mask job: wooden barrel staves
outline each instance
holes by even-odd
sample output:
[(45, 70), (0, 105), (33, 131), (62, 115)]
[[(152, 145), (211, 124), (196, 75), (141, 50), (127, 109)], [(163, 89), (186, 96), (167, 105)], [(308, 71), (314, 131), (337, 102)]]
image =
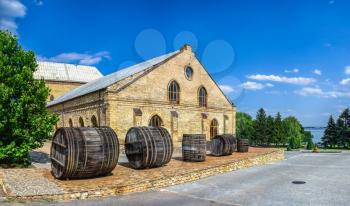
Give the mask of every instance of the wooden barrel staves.
[(205, 161), (206, 155), (206, 140), (205, 135), (201, 134), (185, 134), (183, 135), (182, 146), (182, 152), (183, 160), (188, 161)]
[(238, 139), (237, 150), (239, 152), (248, 152), (249, 148), (249, 140), (247, 139)]
[(62, 179), (73, 179), (93, 177), (109, 174), (117, 165), (119, 154), (119, 145), (117, 137), (115, 133), (112, 129), (107, 127), (95, 128), (89, 128), (81, 127), (79, 128), (59, 128), (52, 139), (51, 152), (50, 156), (52, 164), (52, 173), (55, 178)]
[(237, 144), (237, 140), (233, 135), (229, 134), (224, 134), (222, 135), (218, 135), (214, 137), (211, 142), (211, 154), (215, 156), (221, 156), (230, 155), (236, 150)]
[(128, 130), (125, 141), (125, 152), (128, 160), (131, 167), (135, 169), (140, 169), (158, 167), (168, 163), (171, 159), (173, 151), (173, 144), (172, 139), (169, 133), (165, 128), (159, 127), (133, 127)]

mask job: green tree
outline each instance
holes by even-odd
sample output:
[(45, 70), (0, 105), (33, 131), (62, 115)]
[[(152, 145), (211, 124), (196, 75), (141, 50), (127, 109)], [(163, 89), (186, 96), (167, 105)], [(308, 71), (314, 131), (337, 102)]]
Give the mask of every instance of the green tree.
[(312, 140), (312, 138), (308, 138), (310, 139), (307, 139), (307, 150), (313, 150), (314, 148), (314, 144)]
[(273, 117), (269, 115), (267, 118), (266, 122), (267, 124), (267, 132), (266, 130), (267, 136), (267, 144), (270, 145), (271, 143), (275, 143), (276, 142), (274, 134), (274, 129), (275, 125), (274, 124), (275, 122)]
[(273, 142), (277, 145), (281, 145), (279, 144), (285, 145), (287, 142), (286, 136), (284, 135), (282, 123), (282, 118), (280, 113), (278, 112), (276, 115), (275, 119), (274, 124), (273, 138), (275, 142)]
[(346, 135), (346, 128), (344, 122), (344, 120), (343, 119), (339, 117), (336, 122), (336, 126), (335, 124), (336, 130), (335, 143), (339, 146), (347, 147), (346, 146), (346, 142), (347, 144), (346, 138), (347, 140)]
[(249, 114), (241, 112), (237, 112), (236, 117), (236, 133), (238, 138), (245, 138), (250, 140), (248, 141), (252, 141), (253, 129), (254, 131), (253, 124), (253, 120), (251, 116)]
[(350, 147), (350, 109), (348, 108), (341, 113), (337, 121), (338, 138), (339, 142), (345, 147)]
[(336, 141), (337, 131), (336, 125), (332, 116), (332, 114), (329, 118), (327, 125), (327, 127), (324, 133), (324, 135), (321, 140), (322, 140), (322, 144), (326, 147), (331, 146), (329, 147), (334, 147), (336, 145)]
[(307, 143), (311, 140), (312, 142), (313, 136), (310, 131), (305, 131), (304, 129), (303, 134), (303, 138), (302, 142)]
[(13, 36), (8, 32), (0, 31), (0, 113), (0, 163), (7, 164), (28, 164), (29, 160), (28, 153), (33, 149), (40, 147), (46, 139), (48, 139), (53, 129), (53, 125), (57, 122), (57, 117), (48, 113), (46, 106), (46, 100), (49, 94), (48, 88), (46, 88), (43, 80), (38, 81), (33, 79), (33, 74), (37, 66), (33, 51), (24, 51), (22, 47), (18, 44), (17, 38)]
[(300, 125), (299, 121), (294, 117), (291, 116), (286, 118), (282, 121), (283, 125), (283, 130), (285, 135), (286, 135), (289, 145), (292, 149), (296, 149), (301, 147), (301, 143), (303, 136), (301, 124)]
[(256, 144), (262, 144), (266, 143), (268, 139), (267, 134), (267, 123), (265, 110), (262, 108), (260, 108), (257, 113), (256, 118), (256, 119), (254, 122), (254, 129), (253, 142)]

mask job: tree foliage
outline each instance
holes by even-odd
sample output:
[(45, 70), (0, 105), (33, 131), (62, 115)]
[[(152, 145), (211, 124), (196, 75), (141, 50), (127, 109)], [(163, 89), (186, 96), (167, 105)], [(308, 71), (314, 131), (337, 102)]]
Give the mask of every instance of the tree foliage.
[(347, 108), (340, 114), (336, 121), (334, 119), (331, 115), (329, 118), (328, 123), (326, 129), (322, 138), (322, 144), (326, 147), (332, 147), (330, 148), (338, 147), (349, 148), (350, 146), (350, 112), (349, 108)]
[(267, 133), (267, 122), (265, 110), (262, 108), (260, 108), (257, 113), (256, 118), (256, 119), (254, 122), (254, 130), (253, 139), (253, 143), (258, 144), (262, 144), (267, 143), (268, 138)]
[(249, 139), (250, 143), (252, 141), (253, 131), (254, 133), (253, 121), (252, 117), (248, 114), (241, 112), (237, 112), (236, 119), (236, 123), (237, 127), (236, 132), (238, 138), (247, 139)]
[(312, 139), (313, 137), (310, 132), (304, 131), (304, 129), (298, 120), (294, 117), (288, 117), (283, 120), (279, 111), (274, 118), (272, 115), (267, 116), (265, 110), (261, 107), (257, 112), (255, 121), (250, 115), (238, 111), (236, 120), (237, 138), (249, 138), (251, 145), (272, 146), (284, 146), (289, 145), (289, 149), (295, 149), (301, 147), (301, 143), (313, 145)]
[(299, 121), (294, 117), (291, 116), (286, 118), (282, 121), (284, 134), (289, 141), (288, 141), (290, 146), (292, 149), (296, 149), (301, 147), (301, 143), (303, 138), (303, 130)]
[(46, 139), (48, 139), (54, 125), (57, 121), (57, 117), (48, 113), (46, 106), (46, 99), (50, 93), (43, 80), (38, 81), (33, 78), (33, 74), (37, 66), (33, 51), (24, 51), (22, 47), (18, 44), (17, 38), (13, 36), (8, 32), (0, 31), (0, 108), (0, 163), (7, 164), (26, 164), (29, 162), (28, 153), (33, 149), (40, 147)]

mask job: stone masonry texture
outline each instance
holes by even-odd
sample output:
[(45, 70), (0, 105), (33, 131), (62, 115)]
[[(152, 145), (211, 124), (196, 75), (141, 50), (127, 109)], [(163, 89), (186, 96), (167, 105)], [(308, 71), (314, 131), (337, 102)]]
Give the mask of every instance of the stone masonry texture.
[[(186, 45), (180, 53), (159, 65), (154, 69), (145, 72), (141, 72), (116, 83), (103, 90), (88, 94), (50, 107), (50, 111), (58, 114), (60, 118), (57, 127), (69, 126), (70, 119), (74, 126), (80, 126), (79, 119), (82, 118), (84, 122), (84, 126), (92, 126), (91, 120), (92, 116), (96, 117), (99, 126), (109, 126), (115, 131), (121, 144), (124, 144), (125, 136), (128, 130), (133, 126), (148, 126), (150, 120), (153, 115), (158, 115), (162, 120), (164, 127), (171, 133), (175, 146), (180, 146), (183, 134), (205, 134), (208, 141), (210, 138), (210, 122), (215, 118), (218, 122), (218, 134), (228, 133), (235, 134), (235, 121), (236, 109), (231, 104), (195, 56), (190, 47)], [(171, 104), (168, 100), (168, 85), (172, 80), (176, 80), (180, 88), (180, 103), (177, 105)], [(206, 88), (208, 95), (208, 107), (200, 107), (198, 101), (198, 90), (202, 85)], [(185, 67), (190, 66), (193, 70), (193, 77), (189, 81), (185, 76)], [(142, 115), (135, 114), (134, 108), (141, 110)], [(173, 115), (175, 110), (177, 117)]]

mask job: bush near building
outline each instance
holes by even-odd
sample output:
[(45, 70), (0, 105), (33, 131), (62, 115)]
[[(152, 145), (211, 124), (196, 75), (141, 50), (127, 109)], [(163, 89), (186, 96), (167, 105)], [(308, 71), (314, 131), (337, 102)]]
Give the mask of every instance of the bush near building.
[(28, 155), (30, 151), (43, 145), (44, 141), (48, 139), (58, 118), (47, 111), (46, 106), (46, 101), (49, 94), (49, 90), (45, 85), (44, 80), (34, 80), (33, 74), (37, 66), (35, 56), (32, 51), (25, 51), (18, 43), (17, 38), (7, 31), (0, 31), (0, 109), (0, 164), (12, 165), (15, 164), (28, 165), (30, 160)]

